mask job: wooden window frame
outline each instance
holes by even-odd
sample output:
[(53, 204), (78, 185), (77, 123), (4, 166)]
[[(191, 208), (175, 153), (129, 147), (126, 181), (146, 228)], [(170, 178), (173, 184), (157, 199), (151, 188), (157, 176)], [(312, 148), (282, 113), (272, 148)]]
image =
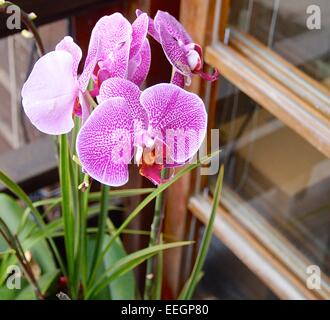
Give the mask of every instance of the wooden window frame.
[[(219, 69), (222, 76), (228, 80), (290, 128), (292, 129), (326, 156), (330, 158), (330, 122), (329, 111), (325, 107), (328, 103), (327, 98), (328, 92), (315, 81), (290, 64), (285, 60), (250, 37), (234, 30), (230, 37), (230, 31), (227, 25), (229, 8), (231, 4), (231, 0), (181, 0), (181, 21), (196, 42), (201, 44), (205, 52), (205, 62)], [(214, 234), (251, 270), (281, 299), (330, 299), (330, 292), (328, 287), (318, 290), (308, 290), (302, 273), (297, 275), (291, 267), (259, 238), (241, 222), (243, 218), (237, 219), (238, 212), (229, 211), (223, 200), (219, 207), (214, 230)], [(197, 182), (196, 175), (191, 175), (184, 179), (171, 189), (168, 195), (169, 203), (185, 202), (188, 206), (188, 210), (181, 205), (173, 214), (173, 207), (166, 211), (168, 217), (167, 221), (174, 219), (176, 224), (184, 224), (179, 227), (166, 229), (165, 221), (165, 231), (174, 232), (177, 239), (198, 238), (190, 236), (196, 231), (196, 218), (203, 223), (207, 223), (211, 209), (211, 199), (202, 195), (198, 192), (207, 184), (204, 178)], [(198, 79), (194, 78), (190, 90), (200, 95), (204, 100), (208, 109), (209, 117), (209, 128), (213, 128), (216, 109), (216, 100), (220, 82), (204, 84)], [(181, 258), (181, 272), (174, 273), (177, 279), (182, 278), (181, 282), (186, 278), (193, 261), (194, 254), (185, 252), (190, 249), (177, 249), (176, 256)], [(221, 12), (218, 20), (214, 16), (216, 12)], [(291, 81), (289, 85), (284, 83), (283, 79)], [(298, 83), (293, 81), (299, 77)], [(280, 67), (274, 67), (274, 62)]]

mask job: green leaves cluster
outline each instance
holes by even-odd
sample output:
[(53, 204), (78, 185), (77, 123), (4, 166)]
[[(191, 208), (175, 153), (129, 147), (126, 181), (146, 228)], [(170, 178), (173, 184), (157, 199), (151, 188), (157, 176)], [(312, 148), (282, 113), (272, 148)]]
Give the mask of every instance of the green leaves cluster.
[[(46, 298), (51, 293), (57, 293), (58, 287), (56, 281), (60, 275), (66, 277), (68, 285), (68, 294), (71, 299), (135, 299), (141, 296), (138, 292), (133, 270), (138, 265), (155, 256), (161, 257), (161, 251), (190, 244), (189, 242), (159, 243), (133, 253), (127, 254), (119, 236), (124, 232), (130, 232), (127, 228), (130, 222), (138, 216), (145, 207), (170, 186), (184, 175), (210, 159), (213, 155), (209, 156), (194, 164), (187, 166), (169, 181), (155, 189), (110, 190), (104, 185), (100, 192), (90, 192), (90, 186), (86, 184), (84, 190), (78, 187), (82, 181), (87, 181), (78, 164), (72, 160), (73, 153), (66, 136), (60, 136), (59, 141), (59, 162), (61, 197), (32, 202), (26, 193), (13, 181), (0, 171), (0, 181), (22, 202), (23, 206), (19, 205), (14, 199), (4, 194), (0, 194), (0, 217), (10, 236), (18, 241), (23, 253), (20, 257), (17, 249), (0, 236), (0, 298), (5, 299), (35, 299)], [(116, 230), (108, 216), (108, 212), (113, 206), (111, 199), (115, 197), (127, 197), (146, 194), (146, 198), (134, 209)], [(19, 265), (23, 271), (22, 290), (10, 290), (5, 286), (8, 279), (7, 268), (14, 264)], [(20, 258), (28, 252), (33, 258), (30, 268), (36, 267), (40, 270), (35, 276), (35, 284), (31, 280), (25, 270)], [(47, 213), (57, 207), (61, 208), (62, 215), (58, 218), (46, 223), (40, 209)], [(99, 213), (99, 224), (97, 228), (88, 228), (87, 223), (89, 214)], [(63, 236), (65, 245), (65, 257), (59, 253), (55, 239)], [(192, 276), (192, 285), (187, 285), (190, 289), (182, 294), (182, 298), (190, 298), (196, 283), (196, 276)], [(160, 298), (161, 284), (161, 275), (158, 274), (154, 298)], [(203, 258), (195, 272), (199, 275)], [(36, 287), (40, 288), (41, 295), (36, 294)], [(208, 241), (212, 230), (208, 230)], [(204, 246), (203, 256), (208, 248)]]

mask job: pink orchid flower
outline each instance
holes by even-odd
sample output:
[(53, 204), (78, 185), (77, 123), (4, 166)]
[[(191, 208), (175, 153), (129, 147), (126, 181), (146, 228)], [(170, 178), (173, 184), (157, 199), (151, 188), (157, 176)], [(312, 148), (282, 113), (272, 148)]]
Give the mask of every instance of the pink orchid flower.
[(41, 131), (48, 134), (57, 135), (70, 132), (74, 125), (72, 115), (82, 115), (84, 119), (88, 116), (88, 108), (83, 95), (83, 89), (79, 82), (77, 73), (78, 67), (82, 54), (81, 49), (73, 41), (72, 37), (65, 37), (56, 47), (55, 51), (50, 52), (39, 59), (34, 66), (32, 71), (29, 77), (23, 86), (22, 93), (22, 102), (24, 110), (31, 122), (35, 126)]
[(76, 148), (79, 158), (84, 170), (94, 179), (104, 184), (112, 186), (122, 186), (128, 181), (128, 165), (135, 155), (135, 160), (140, 169), (140, 173), (148, 178), (155, 184), (159, 184), (163, 182), (160, 175), (162, 168), (183, 165), (197, 152), (206, 134), (207, 116), (203, 102), (197, 95), (188, 92), (173, 84), (159, 84), (151, 87), (141, 92), (138, 86), (128, 80), (120, 78), (110, 78), (102, 83), (98, 100), (100, 104), (92, 113), (78, 134)]
[(88, 75), (93, 74), (94, 88), (92, 92), (93, 97), (98, 95), (99, 88), (103, 81), (111, 77), (118, 77), (125, 78), (140, 86), (146, 78), (148, 73), (151, 61), (151, 53), (148, 39), (146, 38), (148, 29), (148, 18), (147, 14), (141, 14), (131, 25), (128, 20), (119, 13), (115, 13), (111, 15), (103, 17), (97, 22), (92, 32), (87, 56), (84, 69), (88, 71), (85, 78), (81, 80), (86, 87), (89, 80)]
[[(182, 25), (173, 16), (166, 12), (159, 10), (158, 11), (154, 19), (149, 18), (148, 32), (155, 40), (161, 44), (167, 58), (174, 68), (175, 70), (172, 80), (173, 83), (181, 87), (185, 84), (189, 85), (193, 74), (197, 74), (207, 81), (213, 81), (217, 80), (219, 76), (219, 72), (215, 69), (212, 75), (208, 74), (203, 71), (203, 54), (202, 49), (199, 45), (194, 43), (189, 35)], [(139, 9), (136, 13), (138, 17), (143, 14)]]
[(99, 19), (93, 29), (88, 52), (82, 74), (78, 77), (78, 68), (82, 55), (81, 49), (73, 41), (72, 37), (66, 37), (57, 45), (55, 50), (41, 57), (36, 63), (22, 90), (23, 108), (30, 121), (42, 132), (54, 135), (69, 133), (74, 126), (73, 115), (82, 116), (83, 124), (89, 116), (89, 107), (85, 95), (90, 78), (94, 79), (94, 93), (98, 94), (98, 89), (102, 82), (110, 77), (119, 77), (128, 78), (139, 86), (144, 81), (149, 70), (151, 57), (149, 43), (146, 38), (148, 26), (148, 18), (146, 14), (139, 16), (132, 25), (119, 12)]

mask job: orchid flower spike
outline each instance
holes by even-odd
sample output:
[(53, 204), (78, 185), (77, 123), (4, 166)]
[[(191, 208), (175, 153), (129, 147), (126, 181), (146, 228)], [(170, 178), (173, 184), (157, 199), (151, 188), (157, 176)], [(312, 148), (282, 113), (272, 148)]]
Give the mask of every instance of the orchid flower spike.
[(57, 45), (55, 50), (40, 58), (36, 63), (22, 90), (23, 108), (30, 121), (42, 132), (54, 135), (69, 133), (74, 126), (73, 115), (82, 116), (83, 124), (89, 115), (90, 111), (85, 95), (90, 79), (94, 80), (93, 96), (97, 96), (99, 87), (103, 81), (111, 77), (120, 77), (129, 79), (138, 85), (142, 84), (148, 73), (151, 60), (150, 46), (146, 37), (148, 28), (148, 16), (144, 13), (136, 19), (132, 25), (118, 12), (99, 20), (93, 29), (84, 68), (82, 74), (78, 77), (78, 66), (82, 56), (81, 48), (73, 42), (72, 37), (66, 37)]
[(22, 104), (26, 114), (34, 126), (44, 133), (55, 135), (64, 134), (70, 132), (74, 125), (73, 115), (83, 116), (83, 122), (88, 116), (89, 112), (89, 108), (84, 96), (84, 88), (80, 85), (77, 74), (78, 66), (82, 56), (81, 48), (75, 43), (71, 37), (65, 37), (56, 47), (55, 51), (50, 52), (39, 59), (34, 66), (32, 72), (23, 86), (22, 93)]
[(100, 93), (98, 97), (99, 105), (93, 112), (81, 129), (77, 137), (76, 148), (78, 156), (85, 172), (101, 183), (112, 186), (122, 186), (128, 181), (128, 165), (134, 157), (136, 163), (139, 167), (141, 175), (145, 176), (157, 185), (163, 182), (161, 178), (161, 172), (162, 168), (179, 166), (184, 164), (195, 155), (205, 137), (207, 124), (207, 116), (203, 102), (197, 95), (188, 92), (173, 84), (159, 84), (151, 87), (141, 92), (138, 86), (127, 80), (119, 77), (106, 79), (100, 87)]
[[(207, 81), (214, 81), (218, 79), (219, 73), (217, 69), (214, 70), (213, 74), (208, 74), (203, 71), (203, 54), (202, 49), (199, 45), (194, 43), (189, 35), (180, 22), (177, 21), (173, 16), (166, 12), (158, 10), (158, 11), (154, 19), (149, 18), (148, 32), (153, 38), (161, 44), (167, 58), (174, 68), (175, 70), (172, 80), (173, 83), (183, 88), (185, 84), (189, 85), (191, 81), (191, 77), (193, 74), (197, 74)], [(143, 14), (139, 9), (136, 13), (138, 17)]]

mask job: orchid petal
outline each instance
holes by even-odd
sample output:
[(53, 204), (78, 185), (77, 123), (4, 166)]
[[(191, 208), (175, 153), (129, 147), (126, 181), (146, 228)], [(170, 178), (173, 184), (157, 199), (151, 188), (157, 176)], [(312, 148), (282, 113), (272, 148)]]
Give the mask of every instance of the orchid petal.
[(103, 102), (95, 109), (78, 134), (76, 147), (79, 159), (85, 171), (94, 179), (104, 184), (112, 186), (120, 186), (125, 184), (128, 180), (128, 165), (132, 157), (133, 133), (134, 128), (133, 119), (130, 114), (126, 101), (122, 98), (112, 98)]
[(176, 85), (182, 88), (184, 88), (185, 82), (184, 76), (180, 73), (176, 71), (174, 71), (174, 74), (172, 78), (171, 83)]
[(207, 122), (207, 115), (203, 101), (195, 94), (188, 92), (173, 84), (158, 84), (147, 89), (142, 92), (140, 99), (142, 105), (145, 109), (148, 115), (149, 121), (149, 126), (155, 131), (161, 131), (163, 140), (169, 150), (170, 157), (174, 162), (182, 163), (193, 157), (198, 150), (206, 134)]
[(131, 117), (137, 121), (140, 121), (143, 129), (147, 126), (147, 115), (144, 109), (139, 102), (140, 98), (141, 92), (137, 85), (125, 79), (119, 78), (110, 78), (105, 81), (101, 84), (99, 95), (97, 99), (100, 104), (110, 98), (119, 97), (124, 98), (127, 103)]
[(129, 53), (130, 47), (129, 42), (127, 42), (123, 44), (119, 48), (113, 51), (111, 58), (103, 63), (103, 67), (106, 68), (110, 75), (110, 77), (120, 77), (125, 78), (127, 77), (127, 73), (129, 58)]
[(129, 57), (130, 57), (130, 59), (136, 56), (140, 51), (145, 42), (148, 30), (148, 15), (145, 13), (140, 14), (132, 24), (132, 39)]
[(144, 82), (148, 74), (150, 68), (151, 60), (151, 54), (150, 45), (148, 39), (145, 39), (144, 43), (141, 49), (139, 54), (129, 61), (128, 70), (128, 79), (134, 83), (139, 86)]
[(103, 61), (105, 63), (108, 70), (112, 76), (126, 77), (132, 33), (132, 27), (128, 20), (119, 13), (115, 13), (111, 15), (102, 17), (96, 24), (92, 31), (90, 43), (83, 73), (82, 74), (79, 79), (81, 87), (83, 91), (87, 88), (88, 82), (94, 70), (96, 65), (99, 61)]
[[(157, 30), (155, 28), (154, 20), (148, 16), (148, 34), (154, 38), (157, 42), (160, 42), (159, 34)], [(138, 17), (143, 14), (144, 14), (141, 10), (137, 9), (136, 12), (136, 16)]]
[(36, 62), (30, 75), (22, 88), (23, 107), (26, 114), (34, 126), (35, 126), (41, 131), (48, 134), (57, 135), (67, 133), (73, 128), (74, 124), (72, 119), (72, 115), (75, 101), (78, 95), (78, 87), (76, 77), (73, 76), (72, 72), (75, 63), (70, 53), (61, 50), (51, 52), (43, 56)]
[(186, 51), (184, 47), (179, 45), (178, 41), (173, 38), (173, 37), (168, 31), (164, 25), (159, 25), (159, 31), (161, 42), (162, 47), (166, 56), (169, 61), (178, 71), (184, 75), (190, 75), (191, 71), (188, 60)]
[(74, 42), (72, 37), (68, 36), (65, 36), (63, 40), (58, 43), (55, 49), (56, 51), (61, 50), (65, 51), (71, 54), (73, 61), (73, 68), (72, 73), (73, 71), (73, 76), (77, 77), (77, 74), (80, 61), (82, 57), (82, 52), (80, 47)]
[(155, 26), (158, 31), (160, 26), (164, 27), (172, 37), (173, 37), (178, 41), (182, 42), (182, 44), (186, 45), (193, 42), (192, 39), (180, 22), (175, 18), (167, 12), (166, 12), (159, 10), (158, 11), (155, 17), (154, 22)]

